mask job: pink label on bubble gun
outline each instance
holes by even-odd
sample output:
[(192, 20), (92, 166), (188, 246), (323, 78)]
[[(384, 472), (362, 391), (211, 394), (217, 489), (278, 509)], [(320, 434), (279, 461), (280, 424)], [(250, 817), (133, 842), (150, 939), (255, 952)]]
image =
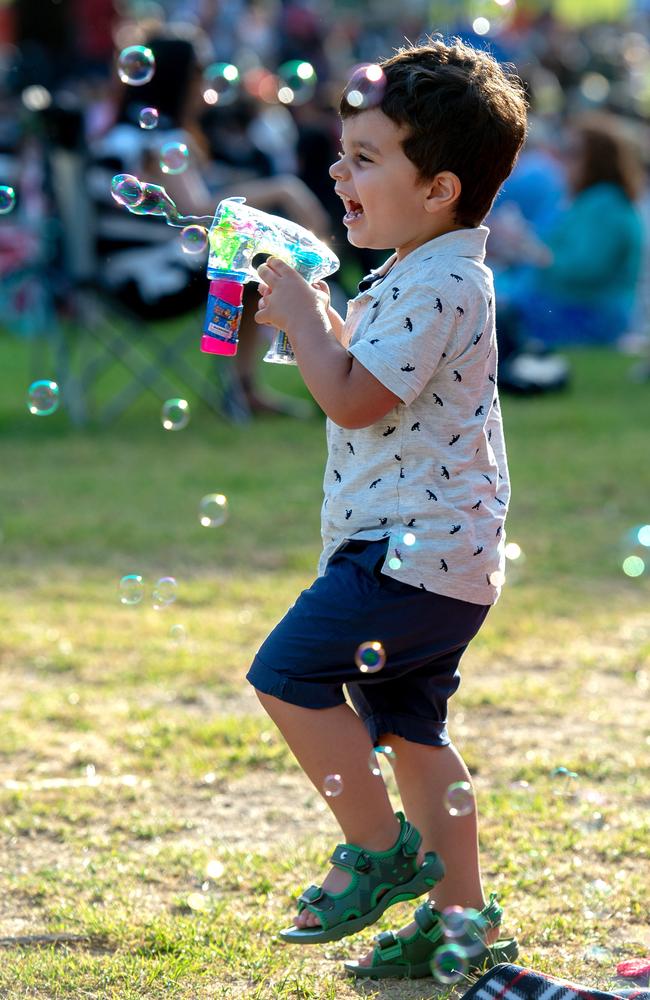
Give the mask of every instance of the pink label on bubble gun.
[(211, 282), (201, 345), (201, 352), (229, 355), (233, 355), (237, 352), (238, 333), (242, 311), (243, 283), (225, 279), (218, 279)]

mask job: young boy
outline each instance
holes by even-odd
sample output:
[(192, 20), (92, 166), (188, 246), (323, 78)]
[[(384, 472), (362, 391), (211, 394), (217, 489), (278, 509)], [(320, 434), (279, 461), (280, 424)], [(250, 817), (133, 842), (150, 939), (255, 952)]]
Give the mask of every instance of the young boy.
[[(302, 943), (335, 940), (372, 923), (391, 904), (429, 892), (430, 899), (416, 909), (414, 922), (397, 934), (382, 933), (372, 954), (345, 967), (356, 976), (405, 977), (431, 975), (445, 934), (439, 912), (451, 906), (465, 909), (462, 970), (516, 957), (516, 941), (496, 941), (502, 913), (494, 895), (486, 905), (480, 875), (475, 807), (445, 810), (446, 789), (471, 777), (446, 731), (447, 701), (459, 685), (458, 661), (498, 597), (503, 577), (504, 520), (510, 492), (496, 381), (497, 364), (492, 273), (484, 262), (487, 228), (481, 225), (526, 136), (526, 105), (521, 84), (484, 51), (434, 38), (427, 45), (405, 48), (381, 64), (385, 86), (375, 106), (358, 107), (342, 96), (342, 153), (329, 171), (345, 207), (349, 241), (357, 246), (396, 252), (361, 285), (344, 322), (330, 306), (324, 285), (312, 287), (288, 265), (272, 257), (259, 269), (261, 299), (256, 319), (287, 331), (306, 385), (327, 416), (328, 455), (322, 513), (323, 550), (317, 579), (298, 599), (259, 650), (247, 676), (308, 776), (326, 798), (347, 840), (334, 851), (330, 873), (300, 896), (295, 926), (282, 932), (284, 940)], [(373, 747), (388, 744), (394, 751), (393, 769), (408, 822), (391, 808), (385, 785), (367, 766)], [(361, 643), (382, 643), (371, 667), (356, 655)]]

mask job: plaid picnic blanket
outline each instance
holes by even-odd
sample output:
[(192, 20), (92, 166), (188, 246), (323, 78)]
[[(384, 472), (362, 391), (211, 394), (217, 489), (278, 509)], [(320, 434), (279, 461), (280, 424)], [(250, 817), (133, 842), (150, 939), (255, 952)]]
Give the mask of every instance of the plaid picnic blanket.
[(498, 964), (486, 973), (463, 995), (462, 1000), (614, 1000), (623, 994), (629, 1000), (650, 1000), (650, 990), (640, 988), (618, 992), (608, 992), (560, 979), (541, 972), (511, 964)]

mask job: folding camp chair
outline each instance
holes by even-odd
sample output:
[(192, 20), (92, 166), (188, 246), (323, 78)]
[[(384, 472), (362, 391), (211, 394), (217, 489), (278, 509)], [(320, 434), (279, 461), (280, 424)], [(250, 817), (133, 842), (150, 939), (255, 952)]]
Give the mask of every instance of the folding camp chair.
[[(60, 277), (62, 286), (53, 293), (63, 301), (56, 327), (47, 332), (54, 349), (57, 378), (72, 422), (81, 426), (91, 418), (106, 425), (119, 417), (148, 390), (162, 401), (183, 395), (187, 389), (214, 412), (233, 420), (247, 419), (248, 411), (230, 371), (220, 359), (198, 353), (202, 317), (195, 311), (181, 329), (165, 330), (132, 314), (102, 283), (95, 248), (96, 220), (86, 181), (87, 160), (83, 143), (83, 121), (78, 108), (48, 108), (43, 146), (50, 197), (58, 227), (60, 258), (54, 272)], [(127, 380), (106, 402), (98, 403), (97, 382), (116, 363)], [(197, 349), (192, 361), (187, 359), (191, 345)]]

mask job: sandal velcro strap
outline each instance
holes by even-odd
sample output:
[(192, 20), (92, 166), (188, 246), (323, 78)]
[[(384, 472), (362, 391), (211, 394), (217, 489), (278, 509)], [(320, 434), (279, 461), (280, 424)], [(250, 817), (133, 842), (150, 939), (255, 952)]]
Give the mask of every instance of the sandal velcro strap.
[(417, 924), (419, 929), (424, 936), (430, 939), (435, 939), (442, 936), (444, 930), (440, 914), (432, 905), (431, 902), (427, 901), (419, 905), (416, 909), (414, 915), (414, 919)]
[(409, 822), (405, 822), (402, 831), (402, 839), (401, 848), (404, 855), (409, 857), (417, 855), (422, 839), (421, 835), (417, 829)]
[(314, 904), (323, 899), (326, 894), (322, 888), (322, 887), (315, 885), (310, 885), (301, 895), (298, 900), (299, 903), (303, 903), (305, 906)]
[(497, 900), (497, 895), (492, 893), (486, 906), (481, 910), (480, 915), (482, 919), (489, 928), (494, 928), (500, 926), (502, 920), (503, 910)]
[(370, 870), (372, 866), (372, 861), (369, 854), (360, 849), (347, 844), (338, 844), (330, 858), (330, 862), (334, 865), (345, 870), (361, 872), (366, 872)]
[(396, 959), (401, 958), (403, 949), (401, 940), (393, 931), (384, 931), (374, 937), (378, 957), (383, 961), (390, 961)]

